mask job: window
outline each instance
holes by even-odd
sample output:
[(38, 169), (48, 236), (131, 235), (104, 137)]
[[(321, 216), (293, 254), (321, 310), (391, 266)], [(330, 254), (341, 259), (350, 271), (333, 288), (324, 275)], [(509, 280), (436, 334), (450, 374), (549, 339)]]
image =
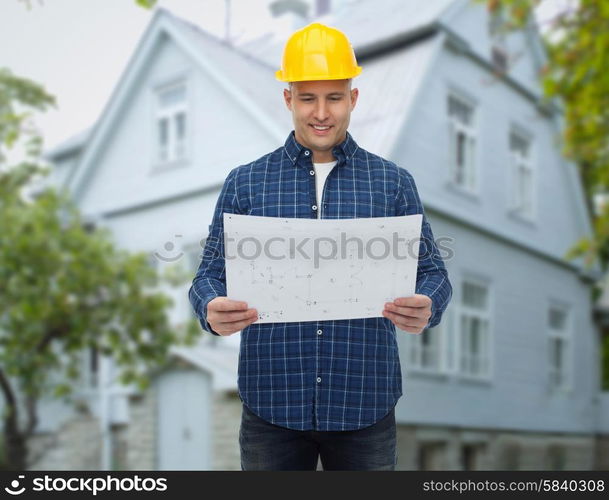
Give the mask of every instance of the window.
[(566, 470), (567, 460), (566, 451), (564, 447), (560, 445), (550, 445), (546, 451), (547, 470)]
[(551, 306), (548, 312), (548, 378), (550, 389), (568, 388), (569, 376), (570, 376), (569, 363), (570, 356), (569, 321), (568, 312), (566, 307), (556, 306)]
[(458, 370), (463, 375), (482, 378), (490, 377), (490, 328), (489, 295), (487, 286), (476, 282), (464, 281), (462, 288), (462, 297), (460, 307), (460, 333)]
[(158, 163), (165, 164), (181, 160), (186, 157), (187, 149), (187, 130), (188, 126), (187, 111), (187, 90), (184, 82), (162, 87), (157, 93), (156, 127), (155, 142), (157, 150), (156, 157)]
[(98, 350), (95, 346), (89, 347), (89, 365), (91, 377), (92, 385), (96, 386), (98, 382), (98, 375), (99, 371), (98, 367), (99, 355)]
[(504, 470), (519, 470), (521, 462), (521, 448), (519, 444), (514, 442), (506, 443), (501, 452), (501, 460), (500, 468)]
[(410, 334), (406, 332), (405, 337), (407, 344), (407, 361), (406, 365), (409, 370), (432, 373), (444, 373), (452, 371), (452, 353), (453, 349), (452, 340), (452, 317), (451, 310), (449, 307), (444, 313), (441, 323), (435, 327), (426, 329), (419, 334)]
[(502, 72), (506, 72), (508, 68), (508, 59), (507, 52), (496, 45), (493, 45), (491, 52), (491, 57), (493, 65), (498, 70)]
[(515, 132), (511, 132), (509, 145), (511, 158), (512, 184), (512, 209), (517, 213), (527, 218), (532, 218), (534, 214), (534, 195), (533, 168), (531, 158), (531, 148), (530, 141), (522, 135)]
[(429, 442), (427, 443), (420, 443), (418, 451), (418, 470), (445, 470), (446, 442)]
[(440, 370), (439, 347), (439, 328), (426, 329), (419, 334), (413, 334), (409, 335), (410, 345), (409, 354), (410, 352), (409, 361), (410, 366), (414, 368), (436, 372)]
[(92, 216), (84, 216), (82, 222), (82, 228), (86, 233), (91, 234), (95, 233), (99, 226), (99, 221), (96, 217)]
[(461, 448), (461, 458), (462, 470), (480, 470), (482, 467), (482, 459), (486, 449), (486, 445), (483, 443), (473, 443), (471, 444), (463, 444)]
[(453, 95), (449, 95), (448, 100), (448, 111), (450, 130), (450, 150), (451, 180), (454, 184), (469, 191), (475, 191), (477, 187), (475, 156), (476, 148), (476, 140), (474, 130), (474, 110), (473, 106), (464, 100)]
[(507, 21), (504, 8), (498, 5), (493, 12), (490, 12), (489, 16), (489, 34), (491, 49), (491, 60), (493, 65), (499, 72), (504, 73), (508, 70), (508, 52), (506, 38), (506, 25)]
[(94, 346), (87, 346), (81, 352), (81, 376), (84, 384), (84, 388), (88, 389), (97, 387), (99, 383), (99, 372), (100, 354), (98, 349)]

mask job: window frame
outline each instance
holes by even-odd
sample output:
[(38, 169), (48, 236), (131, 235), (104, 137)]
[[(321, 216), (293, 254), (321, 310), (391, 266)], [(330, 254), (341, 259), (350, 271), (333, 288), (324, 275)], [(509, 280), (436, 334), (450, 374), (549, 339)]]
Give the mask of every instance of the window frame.
[[(493, 348), (494, 344), (493, 323), (494, 299), (492, 285), (490, 279), (471, 274), (468, 274), (461, 279), (459, 289), (459, 300), (455, 307), (455, 332), (457, 332), (454, 353), (454, 370), (460, 379), (466, 380), (490, 382), (493, 378), (494, 374), (494, 369)], [(483, 353), (486, 357), (486, 371), (475, 374), (463, 370), (462, 365), (462, 349), (464, 333), (462, 326), (462, 319), (464, 314), (470, 317), (476, 317), (486, 323), (486, 341), (485, 350)], [(463, 290), (465, 283), (470, 283), (476, 286), (482, 287), (486, 289), (486, 310), (482, 312), (478, 309), (464, 304)]]
[[(567, 302), (551, 299), (546, 309), (546, 316), (545, 320), (546, 334), (545, 350), (546, 356), (546, 377), (548, 388), (551, 393), (570, 393), (573, 389), (574, 363), (574, 344), (573, 340), (574, 324), (573, 312), (572, 308)], [(552, 376), (552, 361), (550, 357), (551, 341), (556, 338), (561, 338), (565, 344), (563, 360), (565, 364), (563, 367), (562, 384), (558, 385), (554, 384)], [(549, 323), (549, 316), (552, 309), (564, 311), (565, 315), (565, 326), (564, 331), (557, 330), (551, 327)]]
[[(190, 163), (192, 152), (192, 140), (194, 117), (192, 102), (192, 86), (188, 75), (180, 75), (152, 86), (151, 110), (152, 114), (151, 129), (152, 146), (151, 151), (153, 172), (162, 171)], [(179, 102), (163, 107), (160, 101), (163, 94), (183, 87), (184, 99)], [(159, 127), (162, 120), (167, 120), (167, 147), (168, 151), (166, 159), (161, 158), (161, 146), (159, 134)], [(181, 156), (175, 155), (178, 144), (176, 137), (177, 119), (180, 114), (184, 114), (184, 136), (181, 144), (182, 150)]]
[[(440, 324), (434, 327), (425, 329), (419, 334), (414, 334), (406, 332), (401, 332), (405, 335), (408, 335), (406, 346), (406, 360), (405, 364), (408, 370), (414, 374), (433, 375), (449, 375), (454, 373), (454, 352), (451, 352), (450, 345), (451, 336), (454, 330), (452, 306), (449, 306), (443, 314), (442, 320)], [(436, 362), (430, 366), (421, 364), (423, 335), (429, 335), (436, 339)], [(417, 359), (413, 360), (413, 352)]]
[[(478, 105), (474, 99), (467, 96), (462, 92), (451, 87), (446, 94), (446, 116), (448, 123), (449, 135), (448, 139), (449, 157), (448, 184), (453, 188), (465, 194), (479, 196), (480, 192), (480, 171), (478, 129), (479, 114)], [(466, 137), (466, 155), (469, 150), (469, 157), (465, 159), (464, 176), (464, 182), (458, 182), (458, 171), (457, 138), (460, 133)], [(471, 124), (465, 124), (455, 116), (451, 115), (450, 106), (451, 99), (455, 100), (464, 106), (470, 108), (471, 114)]]
[[(510, 180), (507, 184), (510, 190), (509, 197), (509, 210), (510, 214), (527, 221), (534, 222), (537, 217), (537, 194), (536, 190), (537, 180), (537, 176), (533, 135), (523, 130), (521, 127), (511, 126), (508, 135), (509, 173)], [(522, 169), (529, 171), (530, 207), (530, 211), (523, 211), (523, 194), (520, 190), (521, 184), (520, 177)], [(528, 156), (524, 156), (518, 151), (512, 149), (512, 139), (513, 135), (519, 139), (526, 142), (528, 149)]]

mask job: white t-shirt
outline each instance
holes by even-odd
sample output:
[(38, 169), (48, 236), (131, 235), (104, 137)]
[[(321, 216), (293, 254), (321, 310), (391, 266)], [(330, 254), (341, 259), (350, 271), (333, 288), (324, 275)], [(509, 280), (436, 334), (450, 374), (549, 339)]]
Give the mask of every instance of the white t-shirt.
[(314, 168), (316, 173), (316, 191), (317, 201), (318, 211), (317, 209), (318, 219), (321, 215), (321, 200), (326, 179), (333, 167), (337, 164), (337, 160), (326, 163), (313, 163)]

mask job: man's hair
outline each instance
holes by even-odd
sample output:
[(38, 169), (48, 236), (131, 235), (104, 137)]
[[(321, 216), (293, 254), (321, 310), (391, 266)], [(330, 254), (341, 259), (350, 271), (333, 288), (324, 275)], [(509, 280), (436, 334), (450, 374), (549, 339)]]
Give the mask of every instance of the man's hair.
[[(352, 78), (349, 78), (348, 80), (347, 78), (349, 90), (351, 90), (352, 80)], [(294, 82), (288, 82), (290, 92), (292, 89), (292, 87)]]

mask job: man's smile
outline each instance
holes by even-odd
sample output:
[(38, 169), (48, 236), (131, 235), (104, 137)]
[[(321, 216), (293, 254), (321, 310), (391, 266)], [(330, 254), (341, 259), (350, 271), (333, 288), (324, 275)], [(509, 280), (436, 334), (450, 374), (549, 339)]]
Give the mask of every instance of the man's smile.
[(327, 135), (330, 130), (333, 126), (322, 126), (310, 124), (311, 129), (313, 130), (314, 134), (319, 135)]

